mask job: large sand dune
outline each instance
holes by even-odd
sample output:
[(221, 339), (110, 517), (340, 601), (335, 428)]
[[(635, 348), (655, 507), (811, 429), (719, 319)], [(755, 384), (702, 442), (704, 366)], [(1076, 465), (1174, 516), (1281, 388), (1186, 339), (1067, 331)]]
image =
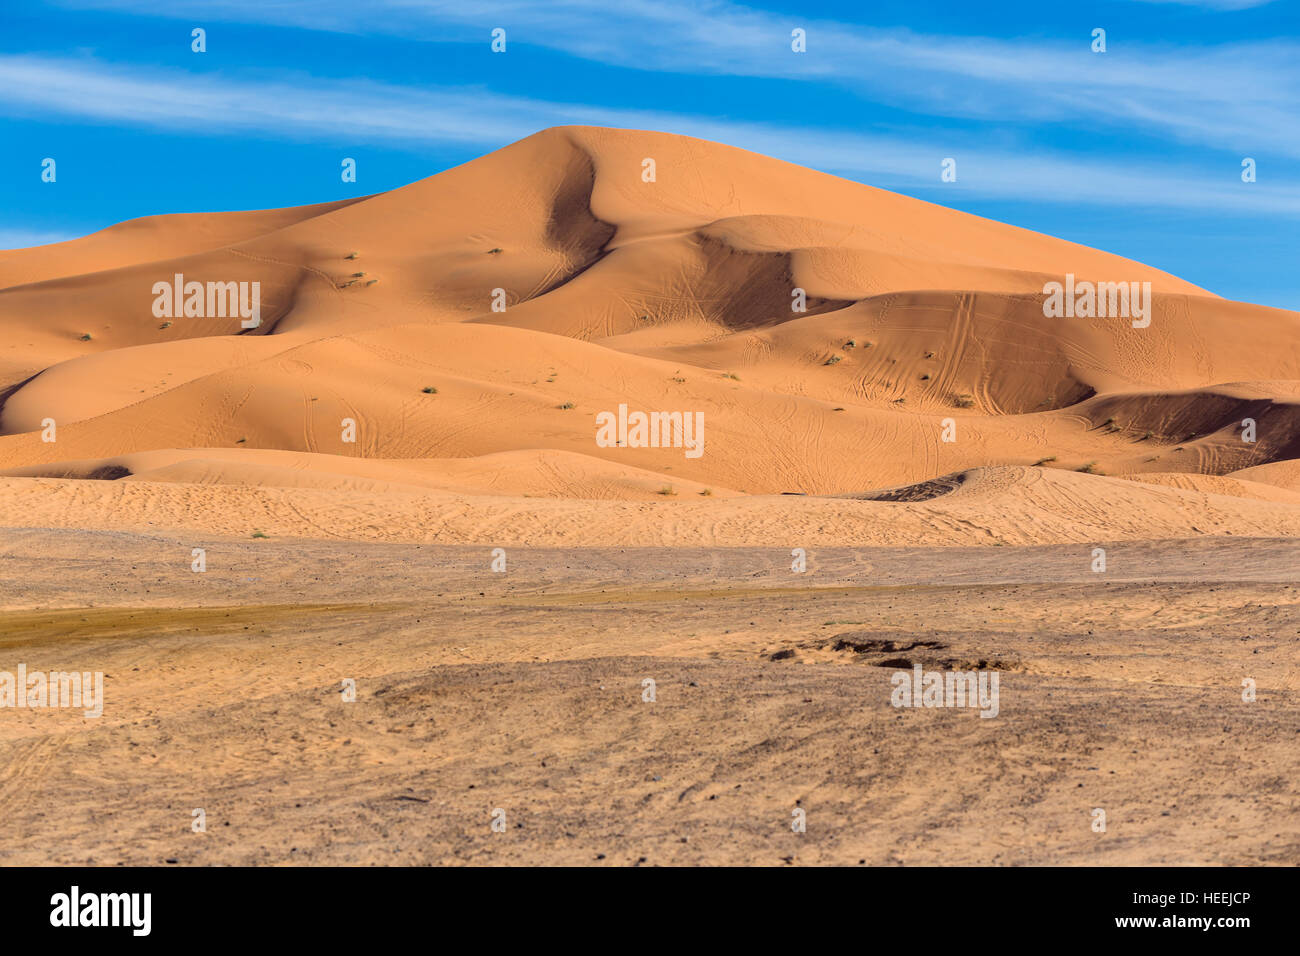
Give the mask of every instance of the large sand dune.
[[(71, 242), (0, 254), (0, 523), (122, 528), (126, 522), (247, 534), (253, 527), (282, 534), (485, 541), (501, 535), (507, 513), (512, 541), (757, 543), (746, 526), (780, 538), (828, 534), (840, 542), (990, 543), (1208, 534), (1296, 534), (1300, 527), (1300, 314), (1226, 300), (1137, 262), (712, 143), (667, 134), (590, 128), (551, 129), (467, 164), (385, 194), (293, 210), (148, 217)], [(1097, 282), (1151, 282), (1151, 325), (1136, 329), (1127, 317), (1045, 318), (1043, 285), (1070, 275)], [(262, 325), (243, 330), (239, 317), (155, 316), (153, 285), (179, 274), (198, 282), (260, 282)], [(635, 410), (704, 413), (703, 451), (598, 446), (595, 416), (623, 405)], [(979, 477), (943, 500), (911, 493), (859, 496), (967, 472)], [(1244, 420), (1256, 422), (1257, 441), (1242, 441)], [(643, 159), (655, 160), (655, 182), (643, 180)], [(806, 311), (791, 311), (796, 289), (806, 297)]]

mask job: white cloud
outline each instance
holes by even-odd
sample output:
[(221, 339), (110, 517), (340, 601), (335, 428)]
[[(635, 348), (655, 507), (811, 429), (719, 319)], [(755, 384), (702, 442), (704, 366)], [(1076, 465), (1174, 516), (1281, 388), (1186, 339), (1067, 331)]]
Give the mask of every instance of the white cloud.
[(62, 242), (73, 238), (77, 238), (78, 234), (63, 232), (28, 230), (21, 228), (10, 228), (0, 227), (0, 251), (4, 251)]
[(1173, 4), (1185, 6), (1192, 6), (1220, 11), (1237, 11), (1267, 5), (1275, 0), (1137, 0), (1141, 2), (1159, 4)]
[[(208, 18), (434, 41), (447, 40), (481, 42), (486, 55), (490, 28), (503, 25), (514, 44), (535, 44), (608, 65), (669, 72), (786, 78), (844, 86), (867, 98), (933, 116), (991, 120), (1003, 124), (1089, 124), (1115, 130), (1131, 129), (1225, 149), (1272, 152), (1300, 158), (1300, 130), (1295, 104), (1300, 101), (1300, 44), (1290, 40), (1193, 46), (1163, 45), (1113, 30), (1105, 54), (1090, 53), (1091, 22), (1082, 24), (1077, 37), (1012, 39), (921, 34), (905, 30), (885, 30), (754, 9), (724, 0), (558, 0), (542, 4), (505, 0), (385, 0), (282, 4), (253, 0), (172, 0), (163, 8), (143, 0), (65, 0), (76, 5), (193, 19)], [(788, 41), (795, 25), (808, 31), (808, 53), (793, 54)], [(1207, 0), (1219, 6), (1245, 7), (1259, 0)]]
[(413, 88), (362, 80), (323, 80), (298, 76), (237, 80), (173, 70), (124, 68), (95, 61), (0, 55), (0, 85), (10, 92), (0, 103), (0, 112), (15, 115), (58, 115), (207, 135), (251, 132), (317, 141), (460, 145), (483, 152), (550, 126), (578, 124), (664, 130), (718, 141), (902, 191), (937, 185), (940, 158), (957, 157), (960, 181), (950, 188), (955, 196), (1123, 206), (1160, 206), (1300, 216), (1300, 187), (1241, 183), (1235, 164), (1211, 171), (1164, 164), (1101, 161), (1029, 149), (989, 148), (976, 133), (940, 137), (929, 131), (879, 133), (803, 129), (793, 124), (743, 122), (702, 116), (549, 101), (502, 95), (471, 87)]

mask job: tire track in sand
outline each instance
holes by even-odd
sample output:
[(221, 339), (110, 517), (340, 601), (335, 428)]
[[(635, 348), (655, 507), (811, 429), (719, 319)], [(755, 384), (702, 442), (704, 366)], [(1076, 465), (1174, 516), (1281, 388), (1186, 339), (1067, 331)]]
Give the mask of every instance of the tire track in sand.
[(28, 803), (38, 789), (51, 764), (67, 742), (66, 736), (44, 735), (25, 745), (15, 745), (16, 755), (7, 762), (3, 775), (0, 779), (0, 821), (11, 821)]

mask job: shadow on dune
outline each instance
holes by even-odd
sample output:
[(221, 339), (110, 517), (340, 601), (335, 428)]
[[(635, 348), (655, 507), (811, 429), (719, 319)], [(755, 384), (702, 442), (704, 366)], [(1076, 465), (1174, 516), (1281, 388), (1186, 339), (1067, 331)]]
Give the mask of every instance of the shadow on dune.
[(828, 496), (836, 498), (886, 502), (905, 503), (927, 501), (953, 492), (965, 482), (966, 476), (962, 473), (954, 473), (925, 481), (893, 488)]

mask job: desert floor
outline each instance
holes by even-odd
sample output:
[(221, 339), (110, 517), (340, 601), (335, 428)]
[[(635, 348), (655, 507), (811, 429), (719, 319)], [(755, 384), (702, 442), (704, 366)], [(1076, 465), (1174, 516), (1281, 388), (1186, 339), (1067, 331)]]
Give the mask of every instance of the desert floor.
[[(1300, 541), (1230, 538), (1108, 544), (1106, 573), (1091, 572), (1092, 546), (808, 549), (808, 571), (793, 574), (789, 548), (508, 548), (506, 573), (492, 573), (490, 547), (209, 537), (205, 573), (191, 572), (191, 538), (151, 532), (9, 529), (0, 545), (1, 667), (105, 671), (106, 705), (97, 721), (72, 710), (10, 710), (0, 722), (0, 862), (7, 864), (1103, 864), (1300, 864), (1300, 720)], [(998, 668), (1001, 712), (991, 720), (970, 709), (894, 709), (889, 675), (914, 663), (941, 668)], [(794, 808), (806, 810), (806, 833), (791, 831)], [(1243, 678), (1258, 682), (1257, 700), (1242, 701)], [(193, 809), (205, 809), (206, 833), (191, 830)], [(1106, 811), (1106, 832), (1092, 831), (1093, 809)], [(358, 699), (345, 703), (340, 688), (355, 679)], [(655, 702), (642, 700), (644, 679), (656, 681)], [(490, 827), (496, 809), (505, 810), (505, 833)]]

